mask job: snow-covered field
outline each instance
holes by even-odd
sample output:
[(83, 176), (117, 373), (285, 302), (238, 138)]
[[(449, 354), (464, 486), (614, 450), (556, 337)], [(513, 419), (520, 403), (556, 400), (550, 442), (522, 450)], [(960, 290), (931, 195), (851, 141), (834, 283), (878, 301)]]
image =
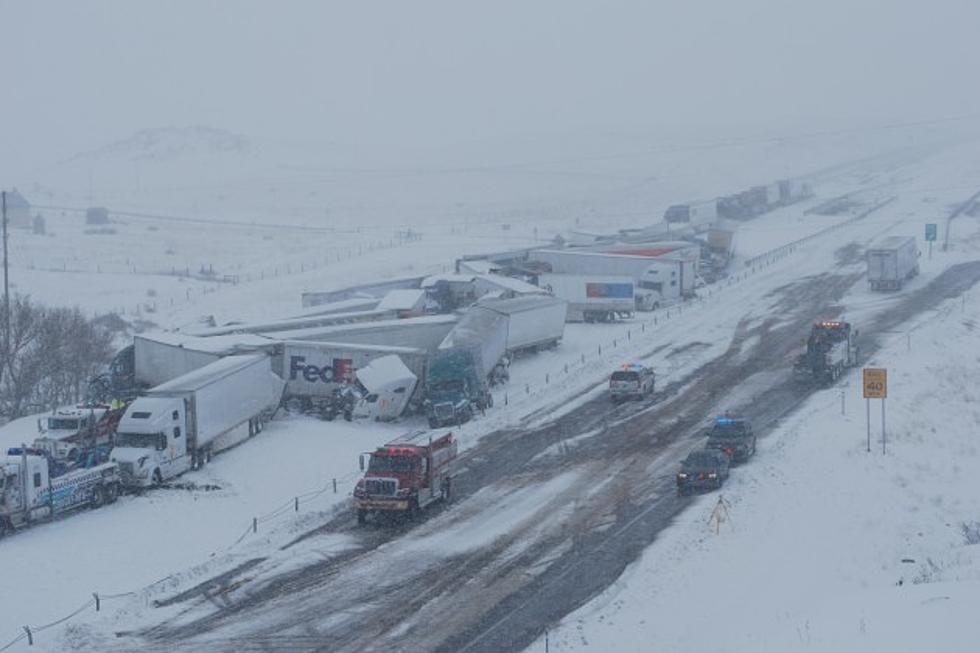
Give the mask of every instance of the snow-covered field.
[[(834, 637), (843, 642), (848, 631), (816, 627), (834, 615), (822, 601), (843, 597), (890, 591), (882, 579), (906, 572), (906, 591), (930, 554), (949, 575), (957, 569), (937, 552), (955, 541), (959, 520), (968, 524), (973, 503), (951, 489), (938, 507), (931, 504), (954, 464), (948, 457), (968, 452), (968, 425), (977, 421), (971, 407), (957, 412), (962, 422), (928, 421), (939, 433), (959, 427), (962, 442), (939, 448), (928, 438), (919, 444), (910, 425), (902, 436), (903, 419), (926, 419), (911, 397), (928, 391), (917, 382), (908, 402), (890, 403), (896, 448), (883, 460), (863, 455), (862, 416), (852, 380), (847, 416), (834, 417), (840, 396), (825, 392), (762, 444), (759, 458), (735, 475), (727, 491), (734, 530), (708, 539), (703, 522), (714, 498), (703, 498), (609, 593), (551, 634), (552, 646), (609, 648), (658, 649), (689, 643), (719, 651), (700, 618), (713, 612), (676, 604), (680, 597), (693, 602), (706, 597), (691, 591), (740, 568), (747, 576), (710, 584), (720, 602), (712, 614), (744, 616), (745, 632), (772, 634), (772, 650), (794, 650), (804, 638)], [(145, 603), (158, 589), (184, 587), (259, 550), (265, 552), (324, 521), (352, 487), (358, 455), (415, 424), (384, 426), (291, 419), (275, 422), (256, 439), (217, 458), (210, 468), (181, 478), (200, 489), (171, 489), (123, 499), (114, 506), (40, 526), (0, 543), (3, 558), (22, 562), (6, 570), (0, 601), (0, 646), (24, 624), (41, 625), (65, 615), (87, 601), (91, 593), (138, 592)], [(683, 359), (651, 358), (663, 380), (686, 372), (726, 348), (737, 323), (748, 310), (761, 315), (769, 305), (763, 293), (791, 279), (829, 269), (837, 246), (851, 240), (866, 241), (904, 221), (905, 232), (919, 234), (923, 222), (938, 221), (950, 204), (969, 194), (963, 187), (980, 166), (973, 148), (959, 148), (926, 161), (903, 164), (901, 176), (875, 180), (875, 165), (825, 184), (826, 194), (849, 192), (865, 185), (891, 184), (868, 194), (867, 202), (896, 192), (901, 198), (886, 215), (875, 215), (729, 285), (724, 284), (667, 321), (664, 313), (617, 325), (570, 325), (561, 349), (515, 362), (510, 385), (498, 392), (496, 408), (461, 430), (462, 445), (471, 447), (479, 437), (547, 407), (557, 408), (601, 381), (609, 367), (651, 351), (657, 343), (703, 341), (706, 346)], [(363, 240), (338, 241), (335, 251), (361, 246), (361, 255), (298, 273), (277, 248), (258, 233), (216, 262), (216, 270), (243, 260), (255, 261), (248, 281), (235, 286), (188, 281), (157, 274), (151, 278), (156, 292), (154, 322), (168, 326), (183, 324), (202, 314), (249, 318), (297, 309), (300, 289), (342, 286), (360, 274), (374, 278), (438, 270), (463, 251), (515, 246), (518, 240), (496, 228), (426, 234), (422, 241), (372, 251)], [(944, 368), (925, 354), (955, 356), (961, 375), (969, 375), (969, 358), (942, 344), (945, 337), (969, 344), (969, 303), (964, 313), (918, 327), (912, 356), (898, 356), (912, 380), (938, 375)], [(753, 222), (740, 239), (740, 257), (756, 255), (847, 218), (804, 215), (802, 206), (787, 208)], [(70, 284), (57, 271), (29, 277), (32, 293), (53, 302), (76, 296), (95, 303), (105, 299), (94, 279), (105, 272), (76, 273)], [(917, 515), (942, 513), (949, 524), (943, 538), (915, 535), (914, 564), (891, 561), (900, 539)], [(847, 556), (827, 555), (834, 567), (819, 568), (825, 546), (848, 539), (821, 527), (821, 521), (845, 514), (850, 508), (850, 539), (859, 534), (874, 544)], [(811, 571), (796, 582), (826, 583), (815, 602), (798, 586), (798, 603), (778, 601), (794, 564)], [(103, 311), (146, 291), (147, 277), (124, 270), (112, 277), (120, 283), (119, 299), (107, 294)], [(923, 262), (923, 282), (953, 261), (975, 255), (957, 239), (955, 251)], [(178, 246), (199, 247), (203, 257), (225, 228), (202, 227)], [(900, 485), (918, 487), (917, 479), (931, 475), (935, 483), (894, 504), (878, 502)], [(855, 315), (880, 308), (884, 300), (857, 290), (848, 301)], [(0, 429), (0, 445), (18, 444), (34, 424), (20, 422)], [(901, 393), (902, 369), (887, 354), (907, 345), (900, 337), (878, 360), (894, 370), (893, 391)], [(102, 619), (118, 618), (118, 606), (138, 621), (132, 598), (106, 602)], [(775, 582), (767, 608), (734, 600)], [(921, 470), (911, 453), (901, 469), (903, 439), (907, 451), (932, 445)], [(780, 574), (766, 574), (757, 549), (775, 554)], [(732, 640), (736, 650), (754, 650), (764, 640)], [(286, 274), (255, 280), (255, 273), (288, 266)], [(936, 351), (927, 350), (926, 338), (938, 324), (950, 331), (931, 337)], [(155, 235), (132, 227), (128, 243)], [(311, 237), (300, 236), (305, 252), (318, 251)], [(738, 553), (749, 556), (743, 564), (724, 566)], [(254, 517), (276, 515), (259, 521), (257, 534), (248, 533)], [(865, 629), (872, 634), (875, 614), (868, 610)], [(38, 643), (50, 647), (60, 640), (46, 634)], [(125, 264), (126, 246), (109, 258)], [(919, 396), (922, 407), (943, 401)], [(851, 473), (864, 481), (851, 492)], [(817, 415), (820, 432), (806, 431)], [(293, 499), (303, 496), (297, 515)], [(856, 432), (853, 443), (840, 434)], [(605, 628), (610, 618), (621, 627)], [(315, 555), (301, 548), (295, 556)], [(672, 616), (655, 622), (652, 614)], [(836, 439), (840, 447), (821, 446)]]

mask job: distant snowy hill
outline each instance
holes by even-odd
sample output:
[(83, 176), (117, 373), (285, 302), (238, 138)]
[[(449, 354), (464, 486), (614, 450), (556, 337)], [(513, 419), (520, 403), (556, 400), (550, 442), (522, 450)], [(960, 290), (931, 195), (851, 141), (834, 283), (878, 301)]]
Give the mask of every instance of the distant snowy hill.
[(141, 160), (169, 160), (191, 156), (208, 155), (218, 153), (246, 153), (250, 146), (248, 138), (244, 135), (224, 130), (201, 126), (169, 127), (144, 129), (127, 138), (109, 144), (97, 149), (77, 154), (67, 159), (65, 163), (105, 160), (109, 159), (134, 161)]

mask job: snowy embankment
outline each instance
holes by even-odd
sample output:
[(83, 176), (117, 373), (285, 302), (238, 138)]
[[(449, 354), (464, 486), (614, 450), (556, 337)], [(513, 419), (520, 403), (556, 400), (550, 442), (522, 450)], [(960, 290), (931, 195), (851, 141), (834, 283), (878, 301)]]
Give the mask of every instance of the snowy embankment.
[[(727, 521), (711, 521), (719, 500), (718, 493), (703, 496), (604, 593), (565, 619), (548, 634), (550, 651), (649, 651), (653, 650), (770, 651), (976, 651), (974, 610), (980, 602), (980, 482), (974, 472), (980, 464), (976, 378), (980, 368), (980, 291), (974, 290), (923, 315), (899, 334), (878, 334), (885, 344), (866, 365), (888, 368), (887, 445), (883, 454), (880, 401), (871, 402), (871, 452), (867, 444), (866, 409), (858, 372), (851, 373), (841, 385), (814, 395), (798, 412), (760, 441), (757, 458), (734, 472), (724, 491)], [(852, 315), (867, 314), (886, 301), (859, 287), (844, 301)], [(961, 250), (949, 258), (976, 259), (976, 242), (972, 252)], [(544, 651), (544, 637), (527, 651)]]

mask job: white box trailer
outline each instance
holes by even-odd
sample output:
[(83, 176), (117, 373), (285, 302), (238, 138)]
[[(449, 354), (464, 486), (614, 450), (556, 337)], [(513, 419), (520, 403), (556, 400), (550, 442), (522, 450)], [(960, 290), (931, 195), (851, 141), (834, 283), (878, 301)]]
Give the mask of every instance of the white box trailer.
[(469, 310), (478, 311), (491, 311), (507, 317), (507, 329), (506, 346), (508, 354), (536, 350), (557, 345), (563, 337), (568, 305), (568, 301), (547, 295), (531, 295), (509, 299), (491, 299), (478, 302)]
[(627, 276), (554, 274), (542, 274), (538, 276), (538, 286), (555, 296), (568, 302), (568, 309), (566, 318), (568, 322), (587, 322), (608, 321), (631, 316), (635, 310), (635, 280)]
[(891, 236), (880, 241), (872, 248), (868, 249), (866, 253), (869, 284), (872, 290), (901, 290), (905, 282), (918, 274), (919, 270), (918, 260), (919, 254), (915, 237)]
[(321, 342), (290, 340), (282, 343), (281, 350), (273, 359), (273, 369), (286, 383), (285, 396), (287, 400), (295, 398), (312, 400), (330, 397), (336, 389), (352, 382), (359, 371), (381, 357), (397, 356), (416, 378), (424, 378), (427, 353), (425, 349), (378, 345), (365, 345), (337, 342)]
[(270, 358), (264, 354), (228, 356), (201, 368), (153, 388), (130, 404), (119, 423), (111, 459), (119, 464), (125, 484), (138, 487), (157, 485), (209, 461), (212, 454), (236, 444), (257, 433), (278, 408), (285, 384), (272, 370)]
[(225, 356), (236, 354), (267, 350), (274, 345), (267, 338), (245, 334), (206, 338), (170, 332), (147, 335), (138, 335), (134, 337), (134, 367), (136, 384), (145, 387), (154, 387), (214, 362)]
[(645, 310), (672, 303), (693, 293), (697, 269), (697, 259), (692, 256), (677, 256), (673, 252), (661, 256), (556, 250), (537, 250), (533, 255), (533, 260), (549, 264), (554, 273), (615, 275), (632, 277), (636, 282), (636, 295)]

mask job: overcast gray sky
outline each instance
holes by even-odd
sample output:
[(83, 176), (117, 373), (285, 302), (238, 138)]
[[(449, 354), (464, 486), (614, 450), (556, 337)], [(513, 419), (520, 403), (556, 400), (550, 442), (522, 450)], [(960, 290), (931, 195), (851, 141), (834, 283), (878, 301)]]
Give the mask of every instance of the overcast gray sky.
[(124, 137), (143, 127), (206, 125), (268, 138), (312, 138), (381, 143), (441, 143), (552, 131), (646, 128), (667, 124), (790, 123), (820, 125), (854, 119), (866, 122), (942, 117), (980, 111), (980, 86), (976, 82), (980, 4), (974, 0), (711, 0), (669, 1), (498, 0), (481, 2), (410, 0), (338, 2), (267, 1), (54, 2), (1, 0), (3, 28), (0, 51), (5, 73), (1, 106), (3, 171), (12, 175), (19, 165), (44, 163)]

